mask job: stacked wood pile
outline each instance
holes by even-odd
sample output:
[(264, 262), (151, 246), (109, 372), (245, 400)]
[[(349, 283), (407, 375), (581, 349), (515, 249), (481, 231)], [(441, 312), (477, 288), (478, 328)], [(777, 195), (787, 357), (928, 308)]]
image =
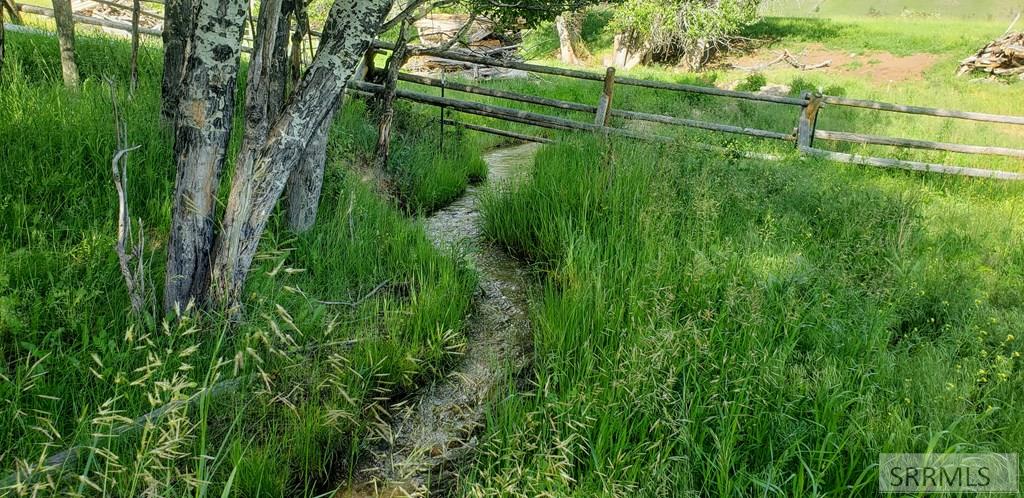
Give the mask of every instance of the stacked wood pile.
[(1007, 34), (984, 47), (974, 55), (962, 61), (957, 72), (958, 76), (978, 71), (997, 76), (1018, 76), (1024, 80), (1024, 32), (1017, 32)]

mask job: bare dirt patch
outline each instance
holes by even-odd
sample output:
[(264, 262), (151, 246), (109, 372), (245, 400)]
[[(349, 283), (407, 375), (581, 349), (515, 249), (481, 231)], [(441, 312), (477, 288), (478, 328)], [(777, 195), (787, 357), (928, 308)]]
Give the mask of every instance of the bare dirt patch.
[[(842, 76), (866, 78), (876, 83), (889, 83), (922, 80), (925, 72), (939, 61), (940, 57), (934, 54), (916, 54), (908, 56), (900, 56), (887, 52), (853, 52), (829, 49), (819, 44), (811, 44), (798, 51), (794, 50), (789, 51), (803, 64), (812, 65), (831, 60), (830, 66), (812, 71)], [(782, 49), (762, 49), (752, 53), (724, 61), (724, 67), (729, 68), (734, 66), (749, 67), (757, 66), (777, 58)], [(764, 71), (791, 66), (782, 63)]]

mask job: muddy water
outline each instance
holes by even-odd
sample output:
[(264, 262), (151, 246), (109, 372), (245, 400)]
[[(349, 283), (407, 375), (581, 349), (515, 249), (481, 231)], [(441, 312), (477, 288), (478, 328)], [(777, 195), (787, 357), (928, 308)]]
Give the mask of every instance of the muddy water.
[[(467, 348), (461, 364), (445, 378), (425, 388), (391, 416), (391, 420), (381, 426), (355, 479), (357, 484), (340, 492), (338, 497), (396, 497), (443, 493), (459, 458), (472, 451), (477, 443), (475, 435), (483, 419), (484, 411), (496, 392), (525, 362), (529, 339), (525, 277), (520, 265), (500, 250), (481, 240), (481, 218), (478, 206), (479, 187), (473, 186), (455, 202), (430, 216), (425, 223), (428, 236), (439, 246), (458, 245), (464, 248), (478, 271), (480, 287), (473, 312), (468, 321)], [(495, 149), (483, 156), (489, 167), (488, 183), (518, 181), (528, 168), (538, 148), (538, 143)]]

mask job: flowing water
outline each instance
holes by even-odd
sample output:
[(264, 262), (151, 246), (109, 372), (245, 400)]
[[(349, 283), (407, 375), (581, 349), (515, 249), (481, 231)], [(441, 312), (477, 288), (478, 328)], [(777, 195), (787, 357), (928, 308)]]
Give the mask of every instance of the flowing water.
[[(339, 497), (388, 497), (415, 496), (444, 491), (459, 458), (472, 451), (476, 445), (476, 434), (492, 396), (525, 364), (530, 341), (525, 275), (520, 265), (503, 251), (483, 241), (478, 198), (480, 186), (471, 186), (461, 198), (427, 218), (425, 223), (428, 236), (439, 246), (458, 245), (465, 248), (479, 274), (479, 290), (472, 315), (468, 319), (466, 352), (459, 366), (445, 378), (425, 388), (392, 414), (390, 422), (382, 425), (369, 450), (363, 465), (355, 474), (355, 485), (340, 492)], [(531, 163), (539, 144), (526, 144), (493, 150), (483, 157), (488, 165), (488, 182), (517, 181)]]

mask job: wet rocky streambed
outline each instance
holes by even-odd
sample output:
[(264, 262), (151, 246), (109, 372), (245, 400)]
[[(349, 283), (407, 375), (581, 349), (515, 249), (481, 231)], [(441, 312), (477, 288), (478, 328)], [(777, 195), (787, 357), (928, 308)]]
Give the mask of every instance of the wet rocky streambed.
[[(339, 492), (338, 497), (391, 497), (414, 496), (443, 491), (460, 458), (475, 449), (477, 432), (489, 403), (512, 374), (524, 366), (530, 338), (527, 304), (525, 273), (520, 264), (500, 249), (482, 240), (482, 221), (478, 206), (478, 196), (483, 186), (470, 186), (464, 195), (448, 206), (434, 213), (425, 220), (426, 233), (439, 246), (457, 245), (464, 250), (479, 274), (479, 289), (474, 308), (467, 324), (467, 348), (459, 365), (448, 375), (423, 389), (393, 412), (390, 421), (369, 443), (361, 465), (354, 475), (354, 485)], [(486, 153), (484, 158), (488, 165), (488, 183), (515, 181), (528, 170), (539, 144), (526, 144), (499, 148)]]

